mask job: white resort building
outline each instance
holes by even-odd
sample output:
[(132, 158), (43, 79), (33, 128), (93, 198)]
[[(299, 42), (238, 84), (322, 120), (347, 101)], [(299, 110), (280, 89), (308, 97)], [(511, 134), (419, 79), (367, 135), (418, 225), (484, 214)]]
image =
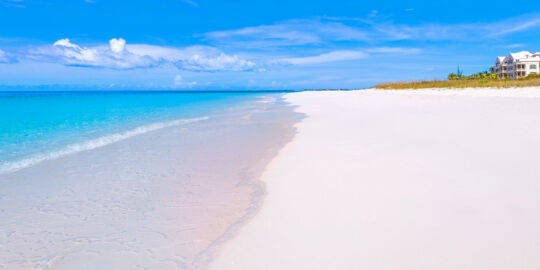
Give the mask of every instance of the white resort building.
[(512, 53), (505, 57), (503, 56), (497, 57), (495, 64), (493, 68), (493, 72), (499, 75), (500, 78), (504, 78), (517, 79), (521, 77), (525, 77), (531, 74), (539, 74), (540, 58), (540, 52), (534, 53), (534, 54), (527, 51), (523, 51), (516, 53)]

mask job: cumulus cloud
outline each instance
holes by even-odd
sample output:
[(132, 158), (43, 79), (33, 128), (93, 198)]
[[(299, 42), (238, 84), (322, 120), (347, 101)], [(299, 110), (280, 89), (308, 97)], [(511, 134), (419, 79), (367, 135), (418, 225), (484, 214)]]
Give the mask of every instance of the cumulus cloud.
[(210, 55), (194, 54), (189, 57), (185, 59), (180, 59), (174, 63), (181, 69), (189, 70), (208, 71), (228, 70), (233, 71), (251, 70), (255, 65), (255, 63), (242, 59), (235, 55), (231, 56), (223, 53), (219, 53), (218, 55)]
[(53, 45), (30, 50), (28, 57), (35, 60), (55, 62), (59, 62), (63, 64), (73, 66), (98, 67), (118, 69), (148, 68), (168, 64), (173, 65), (182, 70), (201, 71), (239, 71), (252, 70), (256, 65), (254, 62), (246, 60), (236, 55), (229, 55), (213, 47), (201, 46), (194, 46), (180, 49), (158, 46), (140, 44), (128, 45), (124, 39), (111, 39), (108, 45), (104, 45), (89, 47), (80, 46), (71, 42), (68, 38), (56, 41)]
[(160, 59), (155, 59), (147, 55), (138, 55), (125, 50), (125, 40), (121, 39), (112, 39), (108, 46), (82, 47), (71, 42), (68, 38), (57, 41), (51, 46), (37, 48), (30, 51), (28, 55), (31, 59), (54, 62), (59, 62), (66, 65), (76, 66), (97, 67), (103, 67), (119, 69), (126, 69), (156, 66), (160, 64)]
[(114, 38), (109, 41), (109, 46), (112, 52), (119, 54), (124, 52), (125, 50), (126, 41), (125, 40), (121, 38), (119, 39)]
[(164, 59), (165, 61), (173, 64), (181, 70), (202, 71), (240, 71), (253, 70), (257, 66), (255, 62), (249, 61), (237, 55), (232, 55), (226, 54), (220, 50), (213, 47), (205, 46), (192, 46), (180, 49), (149, 45), (128, 45), (127, 48), (136, 54), (143, 55), (149, 55), (155, 58)]

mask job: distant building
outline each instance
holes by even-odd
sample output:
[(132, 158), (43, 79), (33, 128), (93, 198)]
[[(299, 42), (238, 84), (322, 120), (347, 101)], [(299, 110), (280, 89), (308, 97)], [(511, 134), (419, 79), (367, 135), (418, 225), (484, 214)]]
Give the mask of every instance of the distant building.
[(521, 77), (525, 77), (531, 74), (539, 74), (540, 58), (540, 52), (534, 53), (534, 54), (527, 51), (524, 51), (516, 53), (512, 53), (505, 57), (501, 56), (497, 57), (493, 71), (495, 73), (501, 78), (517, 79)]

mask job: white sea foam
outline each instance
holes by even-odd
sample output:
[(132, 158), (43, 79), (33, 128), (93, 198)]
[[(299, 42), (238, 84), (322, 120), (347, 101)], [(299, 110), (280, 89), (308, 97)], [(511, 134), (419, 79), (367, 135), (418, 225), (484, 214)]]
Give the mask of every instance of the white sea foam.
[(78, 152), (90, 150), (94, 149), (139, 135), (160, 129), (205, 120), (210, 117), (205, 117), (186, 119), (182, 119), (164, 122), (155, 123), (138, 127), (124, 132), (112, 134), (89, 140), (79, 143), (68, 145), (60, 150), (46, 153), (42, 153), (31, 157), (11, 162), (0, 164), (0, 174), (3, 174), (17, 171), (44, 161), (54, 159)]

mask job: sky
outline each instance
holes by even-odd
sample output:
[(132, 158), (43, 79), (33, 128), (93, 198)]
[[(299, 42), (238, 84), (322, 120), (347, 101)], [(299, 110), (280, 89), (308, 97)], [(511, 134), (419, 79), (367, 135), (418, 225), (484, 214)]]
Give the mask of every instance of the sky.
[(467, 74), (488, 70), (497, 56), (525, 50), (533, 52), (540, 51), (540, 8), (528, 4), (510, 5), (508, 1), (490, 0), (419, 1), (340, 1), (231, 0), (225, 1), (205, 0), (0, 0), (0, 89), (15, 90), (91, 90), (112, 89), (141, 90), (256, 90), (311, 89), (355, 89), (369, 87), (381, 82), (442, 79), (459, 67)]

